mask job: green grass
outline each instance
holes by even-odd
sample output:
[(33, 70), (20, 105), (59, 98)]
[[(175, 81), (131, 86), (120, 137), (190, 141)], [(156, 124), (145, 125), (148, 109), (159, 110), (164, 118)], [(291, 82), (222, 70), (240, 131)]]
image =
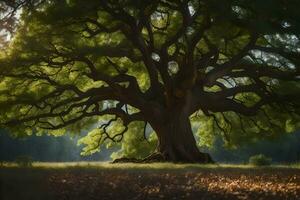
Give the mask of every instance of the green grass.
[[(151, 164), (145, 163), (138, 164), (132, 163), (124, 163), (112, 164), (108, 162), (34, 162), (31, 168), (46, 169), (66, 169), (70, 168), (91, 169), (114, 170), (138, 170), (136, 169), (145, 170), (181, 170), (214, 169), (239, 168), (243, 169), (254, 168), (262, 168), (251, 165), (235, 164), (185, 164), (163, 163), (149, 163)], [(292, 164), (276, 164), (263, 167), (266, 168), (291, 168), (300, 169), (300, 163), (294, 163)], [(18, 168), (18, 164), (11, 162), (5, 162), (7, 163), (2, 163), (1, 168)]]

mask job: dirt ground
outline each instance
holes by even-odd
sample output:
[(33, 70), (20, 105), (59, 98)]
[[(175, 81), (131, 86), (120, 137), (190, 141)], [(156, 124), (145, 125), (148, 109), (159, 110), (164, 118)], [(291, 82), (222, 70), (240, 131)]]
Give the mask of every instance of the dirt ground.
[(196, 199), (203, 199), (207, 200), (214, 199), (270, 199), (274, 200), (279, 199), (288, 199), (295, 200), (300, 199), (300, 169), (284, 168), (258, 168), (253, 169), (233, 168), (207, 168), (209, 169), (161, 170), (133, 170), (119, 169), (112, 170), (88, 169), (40, 170), (31, 171), (29, 170), (22, 171), (16, 169), (12, 170), (1, 171), (1, 191), (0, 196), (2, 200), (11, 199), (52, 199), (75, 200), (100, 199), (98, 200), (121, 199)]

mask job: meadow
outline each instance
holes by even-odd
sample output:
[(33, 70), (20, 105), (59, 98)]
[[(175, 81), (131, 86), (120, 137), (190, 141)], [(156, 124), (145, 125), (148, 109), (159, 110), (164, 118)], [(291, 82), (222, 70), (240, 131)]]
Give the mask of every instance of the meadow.
[(145, 164), (133, 164), (129, 163), (119, 164), (113, 164), (106, 162), (83, 162), (49, 163), (35, 162), (29, 167), (21, 167), (14, 163), (2, 163), (0, 170), (0, 196), (2, 200), (19, 199), (112, 199), (273, 199), (300, 199), (300, 164), (282, 165), (274, 165), (263, 167), (256, 167), (249, 165), (219, 164), (208, 165), (190, 164), (157, 163)]

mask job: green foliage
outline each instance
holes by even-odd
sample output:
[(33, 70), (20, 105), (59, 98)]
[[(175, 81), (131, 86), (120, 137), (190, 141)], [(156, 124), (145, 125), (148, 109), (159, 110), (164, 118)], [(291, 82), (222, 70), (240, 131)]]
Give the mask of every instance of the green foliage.
[(120, 147), (121, 147), (119, 151), (112, 153), (111, 158), (115, 159), (123, 157), (130, 158), (136, 158), (141, 159), (146, 157), (155, 151), (155, 149), (157, 145), (157, 140), (156, 136), (154, 132), (152, 132), (147, 140), (144, 139), (140, 131), (136, 129), (136, 135), (133, 134), (129, 135), (129, 134), (125, 136), (123, 141), (121, 143)]
[(256, 166), (264, 166), (271, 165), (272, 161), (272, 159), (262, 154), (258, 154), (258, 155), (251, 156), (249, 159), (249, 164)]
[(288, 134), (299, 129), (300, 125), (299, 120), (299, 116), (295, 115), (284, 109), (276, 108), (268, 106), (264, 106), (256, 116), (250, 117), (244, 116), (233, 112), (215, 113), (210, 116), (207, 116), (201, 112), (196, 113), (191, 119), (192, 124), (194, 124), (194, 132), (198, 140), (198, 145), (201, 147), (205, 147), (212, 148), (216, 137), (221, 137), (224, 141), (225, 147), (232, 148), (237, 148), (246, 144), (250, 144), (258, 140), (265, 139), (274, 140), (279, 139), (281, 135), (285, 133)]
[[(298, 72), (299, 33), (298, 12), (299, 2), (292, 0), (283, 3), (279, 0), (269, 1), (232, 1), (222, 0), (200, 1), (188, 1), (187, 9), (190, 15), (199, 12), (187, 20), (180, 11), (184, 2), (178, 1), (167, 1), (161, 4), (155, 1), (110, 1), (106, 3), (99, 1), (67, 0), (69, 1), (54, 0), (41, 3), (34, 11), (24, 8), (20, 17), (19, 27), (8, 48), (0, 52), (0, 124), (6, 127), (17, 137), (27, 136), (35, 134), (39, 135), (47, 133), (56, 136), (64, 135), (69, 132), (74, 134), (91, 131), (78, 143), (85, 145), (82, 155), (89, 155), (100, 150), (99, 145), (114, 146), (120, 147), (121, 151), (111, 156), (142, 157), (154, 151), (156, 142), (155, 133), (151, 133), (147, 141), (143, 140), (143, 123), (145, 116), (137, 122), (125, 121), (124, 123), (119, 119), (106, 128), (107, 134), (111, 137), (123, 131), (127, 125), (129, 130), (123, 136), (119, 135), (115, 140), (122, 140), (120, 144), (106, 140), (101, 129), (94, 127), (111, 119), (111, 113), (106, 114), (100, 113), (109, 108), (115, 108), (117, 103), (122, 104), (118, 111), (125, 111), (124, 106), (131, 107), (129, 113), (147, 113), (141, 107), (154, 107), (169, 112), (169, 102), (181, 102), (173, 92), (181, 88), (192, 93), (193, 103), (203, 101), (191, 118), (192, 124), (199, 147), (211, 147), (217, 135), (225, 139), (225, 146), (234, 147), (263, 138), (275, 138), (283, 132), (292, 132), (300, 127), (299, 108), (299, 98), (288, 98), (300, 94), (299, 77), (293, 79), (284, 77), (280, 82), (278, 72), (287, 73)], [(234, 106), (222, 108), (227, 100), (234, 105), (238, 104), (245, 109), (254, 108), (268, 93), (275, 100), (284, 98), (286, 105), (271, 102), (261, 107), (256, 116), (241, 115)], [(166, 47), (166, 59), (161, 55), (162, 63), (151, 62), (157, 75), (159, 89), (155, 90), (150, 85), (149, 64), (145, 64), (152, 54), (161, 52), (170, 39), (175, 37), (174, 42)], [(224, 75), (215, 81), (215, 85), (205, 85), (207, 74), (233, 59), (232, 68)], [(275, 47), (275, 52), (252, 50), (240, 56), (239, 55), (250, 41), (253, 32), (258, 33), (259, 37), (255, 44), (264, 47)], [(258, 85), (259, 90), (242, 91), (217, 100), (221, 93), (235, 88), (253, 85)], [(162, 74), (164, 65), (170, 61), (176, 62), (179, 69), (170, 76)], [(122, 80), (116, 75), (126, 75), (137, 82), (137, 86), (132, 86), (129, 80)], [(195, 50), (188, 49), (196, 37)], [(196, 84), (187, 89), (185, 85), (190, 81)], [(246, 64), (257, 68), (242, 68)], [(184, 80), (192, 71), (195, 75)], [(198, 68), (184, 71), (189, 67)], [(188, 25), (193, 17), (195, 21)], [(140, 31), (138, 37), (134, 34)], [(149, 26), (143, 25), (146, 21)], [(193, 65), (200, 62), (199, 66)]]
[[(147, 135), (149, 135), (147, 139), (144, 138), (144, 122), (134, 122), (129, 125), (128, 130), (125, 134), (124, 137), (120, 143), (108, 140), (103, 140), (104, 137), (102, 129), (96, 128), (89, 132), (85, 137), (81, 138), (78, 142), (79, 145), (84, 145), (83, 150), (81, 154), (85, 156), (90, 155), (96, 152), (99, 152), (100, 150), (99, 146), (106, 145), (106, 148), (115, 148), (119, 150), (111, 155), (111, 158), (114, 159), (122, 157), (135, 158), (143, 158), (145, 157), (154, 151), (157, 144), (157, 140), (156, 136), (154, 132), (150, 133), (147, 129)], [(108, 135), (109, 133), (111, 137), (120, 131), (117, 129), (122, 129), (122, 125), (120, 124), (114, 124), (108, 131)]]
[(203, 114), (198, 114), (197, 117), (191, 119), (192, 121), (193, 129), (194, 135), (195, 133), (196, 138), (198, 138), (197, 142), (198, 146), (203, 147), (212, 147), (212, 146), (214, 142), (216, 131), (215, 133), (214, 126), (214, 119), (206, 116), (202, 113)]

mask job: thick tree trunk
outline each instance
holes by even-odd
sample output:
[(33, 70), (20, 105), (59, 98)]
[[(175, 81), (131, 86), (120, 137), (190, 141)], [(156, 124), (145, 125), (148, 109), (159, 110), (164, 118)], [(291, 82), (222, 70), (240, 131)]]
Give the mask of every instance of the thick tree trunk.
[(158, 139), (158, 143), (157, 147), (156, 152), (145, 158), (146, 159), (123, 158), (115, 160), (114, 162), (158, 162), (162, 161), (184, 163), (214, 163), (209, 154), (200, 152), (196, 144), (196, 141), (193, 134), (190, 121), (189, 116), (191, 112), (193, 103), (191, 93), (189, 93), (184, 96), (184, 98), (180, 98), (166, 109), (163, 108), (150, 110), (153, 112), (148, 112), (148, 121), (156, 133)]
[(190, 122), (189, 117), (182, 112), (177, 112), (175, 111), (170, 113), (166, 122), (155, 127), (154, 128), (157, 134), (159, 143), (158, 144), (157, 151), (163, 156), (163, 160), (167, 161), (176, 162), (201, 163), (214, 163), (210, 156), (206, 153), (201, 153), (198, 148), (192, 131)]

